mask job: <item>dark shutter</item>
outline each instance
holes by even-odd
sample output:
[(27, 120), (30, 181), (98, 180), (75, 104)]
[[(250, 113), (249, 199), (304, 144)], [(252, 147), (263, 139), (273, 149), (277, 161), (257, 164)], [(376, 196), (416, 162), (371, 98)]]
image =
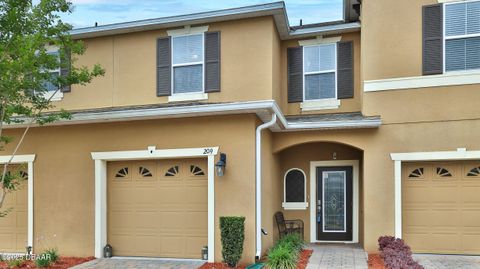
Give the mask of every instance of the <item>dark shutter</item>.
[(219, 92), (220, 90), (220, 32), (206, 32), (205, 35), (205, 93), (215, 92)]
[(172, 69), (171, 60), (171, 37), (165, 37), (157, 39), (157, 96), (171, 96), (171, 67)]
[(339, 42), (337, 45), (337, 95), (338, 99), (342, 99), (353, 98), (354, 94), (354, 84), (353, 61), (353, 41), (347, 41), (345, 42)]
[(422, 47), (423, 51), (423, 58), (422, 62), (423, 66), (423, 74), (426, 75), (439, 74), (443, 73), (443, 9), (442, 4), (436, 4), (434, 5), (423, 6), (423, 16), (422, 20), (423, 36), (423, 43)]
[[(70, 49), (65, 49), (65, 54), (62, 60), (60, 74), (62, 76), (67, 76), (70, 74), (71, 66), (71, 53)], [(62, 92), (71, 92), (71, 85), (68, 85), (63, 87), (59, 90)]]
[(287, 70), (288, 76), (287, 74), (288, 86), (288, 103), (301, 102), (303, 101), (303, 47), (293, 47), (291, 48), (287, 48)]

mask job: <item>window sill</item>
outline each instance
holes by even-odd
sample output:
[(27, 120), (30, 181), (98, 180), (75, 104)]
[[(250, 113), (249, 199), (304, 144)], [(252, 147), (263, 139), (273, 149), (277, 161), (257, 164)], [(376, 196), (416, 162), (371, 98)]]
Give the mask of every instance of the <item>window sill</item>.
[(336, 99), (325, 99), (323, 100), (305, 101), (300, 104), (302, 111), (311, 111), (320, 110), (333, 109), (337, 109), (339, 108), (341, 103), (340, 100)]
[(176, 102), (189, 101), (193, 101), (208, 100), (208, 93), (185, 93), (183, 94), (175, 94), (168, 97), (168, 102)]
[(475, 84), (480, 84), (480, 70), (465, 71), (452, 71), (437, 75), (430, 75), (411, 77), (393, 78), (387, 79), (364, 81), (364, 92), (369, 92), (393, 90), (424, 88), (435, 87), (468, 85)]
[(61, 101), (63, 98), (63, 92), (59, 91), (55, 92), (46, 92), (43, 94), (45, 99), (50, 99), (50, 101)]
[(308, 208), (308, 202), (284, 202), (283, 201), (282, 206), (284, 209), (285, 210), (304, 210)]

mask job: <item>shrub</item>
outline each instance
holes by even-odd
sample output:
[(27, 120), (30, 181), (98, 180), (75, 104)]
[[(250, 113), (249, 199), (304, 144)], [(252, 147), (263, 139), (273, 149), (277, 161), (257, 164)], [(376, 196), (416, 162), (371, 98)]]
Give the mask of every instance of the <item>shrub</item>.
[(46, 252), (44, 252), (39, 255), (38, 255), (36, 260), (35, 261), (36, 266), (40, 268), (48, 267), (52, 262), (52, 258), (51, 255)]
[(390, 269), (423, 269), (423, 267), (415, 261), (413, 259), (411, 250), (409, 246), (405, 244), (404, 240), (388, 236), (383, 236), (378, 239), (379, 244), (379, 248), (381, 252), (381, 257), (383, 258), (385, 266)]
[(24, 262), (24, 260), (22, 259), (13, 259), (11, 260), (7, 260), (7, 264), (8, 268), (17, 268), (23, 266)]
[(276, 245), (270, 250), (268, 254), (267, 267), (270, 269), (295, 269), (297, 264), (298, 255), (298, 251), (292, 249), (292, 244), (287, 241), (279, 241), (280, 243)]
[(229, 217), (220, 217), (221, 240), (222, 246), (222, 254), (224, 262), (228, 264), (228, 266), (232, 267), (236, 267), (242, 255), (243, 251), (244, 235), (244, 231), (245, 217), (227, 216)]
[(55, 248), (52, 248), (47, 250), (46, 249), (45, 254), (50, 255), (50, 259), (52, 263), (53, 263), (57, 262), (59, 257), (58, 252), (59, 251)]
[(279, 240), (278, 244), (289, 244), (297, 252), (301, 250), (305, 244), (305, 243), (300, 233), (293, 233), (285, 236), (281, 239)]

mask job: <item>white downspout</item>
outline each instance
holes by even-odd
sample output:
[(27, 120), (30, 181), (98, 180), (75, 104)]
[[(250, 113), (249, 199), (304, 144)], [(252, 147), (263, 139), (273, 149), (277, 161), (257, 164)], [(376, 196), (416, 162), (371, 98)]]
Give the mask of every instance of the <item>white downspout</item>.
[(261, 255), (262, 247), (262, 186), (262, 179), (261, 174), (262, 176), (261, 161), (261, 131), (272, 126), (276, 123), (277, 117), (275, 113), (272, 113), (272, 119), (268, 122), (263, 124), (257, 127), (256, 132), (256, 147), (255, 145), (256, 151), (256, 258), (259, 259)]

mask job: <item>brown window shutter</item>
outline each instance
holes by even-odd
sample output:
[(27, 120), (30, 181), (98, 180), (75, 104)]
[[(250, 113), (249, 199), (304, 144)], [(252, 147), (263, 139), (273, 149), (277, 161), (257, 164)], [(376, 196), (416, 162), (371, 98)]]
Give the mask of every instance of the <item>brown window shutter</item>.
[(297, 47), (287, 48), (287, 69), (288, 91), (288, 103), (303, 102), (303, 47)]
[(215, 92), (219, 92), (221, 87), (220, 78), (220, 32), (206, 32), (205, 35), (205, 93)]
[(343, 42), (339, 42), (337, 45), (337, 98), (341, 99), (354, 98), (354, 84), (353, 61), (353, 41), (347, 41)]
[[(62, 58), (62, 62), (60, 72), (60, 76), (67, 76), (70, 74), (71, 64), (71, 53), (70, 49), (65, 49), (65, 54), (63, 60)], [(61, 88), (60, 91), (65, 93), (66, 92), (71, 92), (71, 85), (69, 85)]]
[(424, 75), (440, 74), (443, 73), (443, 8), (442, 4), (431, 5), (423, 6), (422, 18), (423, 38), (422, 36), (423, 42), (422, 48), (423, 52), (423, 58), (422, 62)]
[(157, 39), (157, 96), (171, 96), (171, 71), (172, 67), (171, 60), (171, 37), (165, 37)]

